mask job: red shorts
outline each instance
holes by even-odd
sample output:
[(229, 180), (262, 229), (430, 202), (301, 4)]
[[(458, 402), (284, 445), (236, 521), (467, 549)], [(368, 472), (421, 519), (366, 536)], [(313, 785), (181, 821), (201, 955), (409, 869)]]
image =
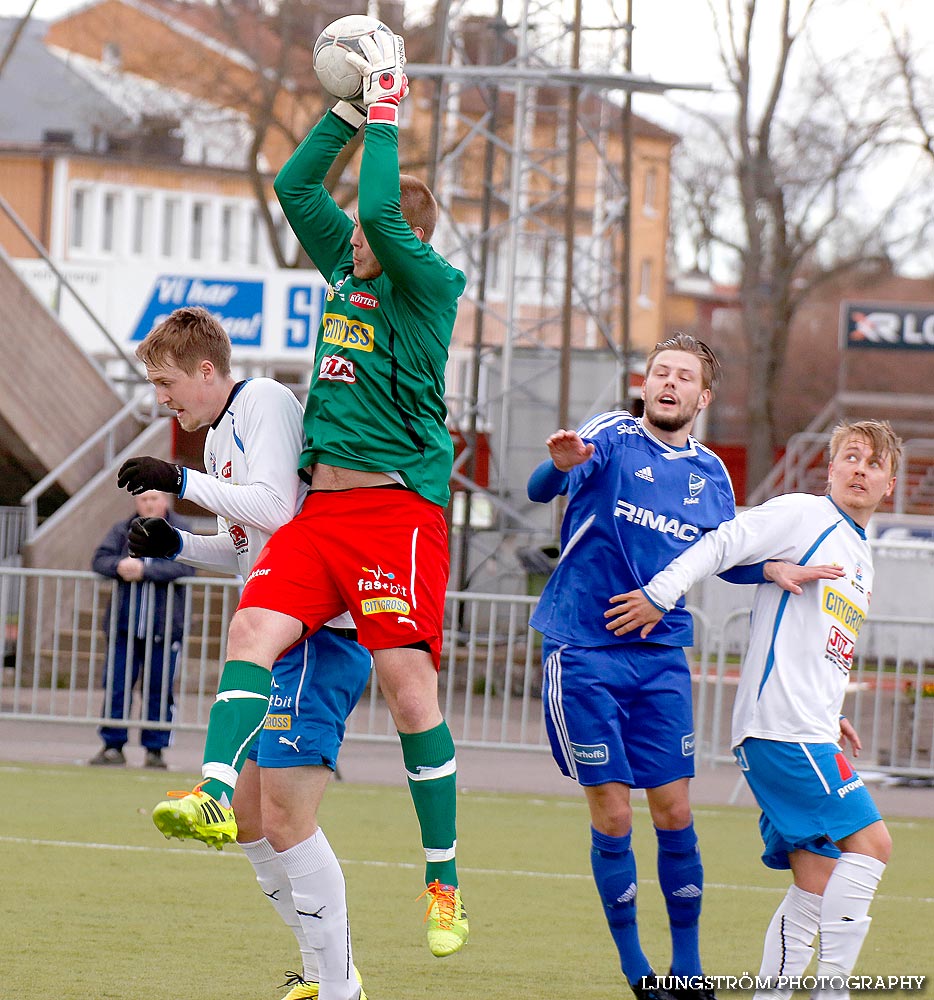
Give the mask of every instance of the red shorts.
[(242, 592), (238, 608), (255, 607), (274, 610), (298, 619), (312, 632), (347, 609), (356, 623), (360, 643), (371, 651), (427, 644), (437, 670), (440, 665), (444, 606), (449, 568), (447, 529), (442, 509), (404, 487), (376, 487), (309, 493), (299, 514), (275, 532), (258, 558)]

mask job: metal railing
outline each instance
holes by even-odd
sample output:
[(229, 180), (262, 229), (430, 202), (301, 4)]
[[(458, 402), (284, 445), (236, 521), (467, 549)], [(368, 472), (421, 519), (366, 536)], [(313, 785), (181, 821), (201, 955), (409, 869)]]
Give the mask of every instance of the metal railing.
[[(89, 572), (0, 567), (0, 618), (5, 624), (0, 692), (0, 719), (58, 722), (94, 727), (112, 722), (102, 711), (116, 672), (129, 671), (129, 662), (114, 662), (115, 625), (107, 636), (101, 628), (106, 608), (117, 623), (115, 590), (111, 582)], [(453, 592), (447, 596), (445, 644), (440, 675), (442, 707), (459, 745), (515, 750), (548, 751), (541, 699), (540, 637), (527, 625), (535, 597)], [(934, 655), (934, 618), (883, 616), (865, 622), (844, 708), (862, 737), (861, 768), (914, 777), (934, 778)], [(239, 583), (235, 580), (197, 577), (180, 580), (170, 601), (184, 601), (184, 635), (175, 678), (175, 719), (166, 723), (167, 671), (161, 671), (160, 720), (146, 721), (127, 709), (122, 721), (131, 729), (205, 730), (224, 658), (227, 625), (237, 605)], [(735, 608), (714, 621), (695, 610), (696, 644), (691, 653), (698, 762), (730, 761), (730, 718), (748, 626), (748, 608)], [(348, 723), (347, 739), (395, 742), (395, 729), (374, 677)], [(151, 617), (141, 639), (150, 655), (167, 657), (171, 635), (154, 636)], [(147, 686), (151, 669), (145, 668), (142, 681)], [(130, 602), (139, 599), (134, 584)]]
[(0, 507), (0, 565), (7, 566), (20, 566), (22, 549), (26, 537), (26, 511), (21, 507)]
[(20, 501), (25, 511), (25, 531), (24, 542), (31, 540), (38, 529), (38, 505), (41, 498), (61, 477), (69, 469), (96, 448), (101, 446), (101, 457), (98, 471), (103, 471), (111, 465), (122, 446), (117, 444), (119, 430), (129, 418), (142, 423), (151, 423), (158, 419), (156, 415), (157, 405), (153, 394), (147, 391), (143, 396), (135, 395), (94, 433), (24, 494)]
[(10, 221), (54, 275), (58, 283), (58, 290), (55, 296), (57, 304), (61, 299), (61, 289), (65, 288), (92, 323), (103, 336), (116, 356), (124, 362), (128, 371), (127, 378), (134, 384), (145, 384), (146, 380), (139, 370), (136, 361), (127, 354), (122, 345), (118, 342), (83, 298), (51, 259), (47, 250), (36, 237), (5, 198), (0, 193), (0, 209)]

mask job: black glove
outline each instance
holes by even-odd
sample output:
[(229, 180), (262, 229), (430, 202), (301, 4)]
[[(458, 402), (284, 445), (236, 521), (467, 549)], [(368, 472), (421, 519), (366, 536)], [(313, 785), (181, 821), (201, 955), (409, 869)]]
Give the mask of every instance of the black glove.
[(184, 476), (180, 466), (152, 457), (142, 456), (132, 458), (123, 463), (118, 473), (117, 482), (118, 488), (125, 488), (134, 496), (149, 490), (154, 490), (179, 495), (182, 488)]
[(181, 537), (176, 529), (163, 518), (137, 518), (131, 524), (128, 535), (130, 555), (137, 558), (148, 557), (170, 558), (178, 554), (182, 546)]

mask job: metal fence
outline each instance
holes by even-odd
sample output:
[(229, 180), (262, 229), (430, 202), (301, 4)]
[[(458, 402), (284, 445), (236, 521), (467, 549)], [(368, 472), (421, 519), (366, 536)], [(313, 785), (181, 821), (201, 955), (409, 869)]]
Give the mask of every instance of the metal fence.
[(16, 507), (0, 506), (0, 566), (21, 566), (21, 551), (26, 539), (26, 510), (22, 507)]
[[(114, 662), (115, 612), (109, 637), (102, 629), (106, 609), (116, 610), (116, 589), (111, 582), (92, 573), (0, 567), (0, 618), (5, 624), (0, 692), (0, 719), (59, 722), (92, 727), (108, 723), (102, 709), (115, 675), (130, 680), (130, 661)], [(456, 741), (463, 746), (548, 751), (541, 701), (540, 638), (527, 625), (536, 597), (453, 592), (448, 594), (445, 643), (440, 680), (443, 709)], [(869, 620), (863, 627), (845, 709), (862, 737), (861, 768), (917, 777), (934, 777), (934, 619), (884, 616)], [(175, 722), (144, 723), (147, 728), (205, 730), (224, 657), (227, 626), (238, 601), (236, 580), (196, 577), (184, 580), (170, 599), (184, 601), (185, 633), (175, 675)], [(696, 644), (690, 655), (694, 683), (698, 761), (729, 761), (730, 718), (748, 626), (748, 607), (710, 617), (695, 608)], [(395, 729), (374, 677), (348, 723), (347, 739), (395, 741)], [(171, 636), (154, 637), (151, 614), (140, 642), (148, 653), (166, 657)], [(141, 729), (138, 694), (125, 720), (130, 729)], [(164, 678), (160, 697), (164, 721), (169, 686)], [(148, 685), (150, 668), (145, 666), (141, 684)], [(139, 599), (136, 584), (131, 587), (131, 603)]]

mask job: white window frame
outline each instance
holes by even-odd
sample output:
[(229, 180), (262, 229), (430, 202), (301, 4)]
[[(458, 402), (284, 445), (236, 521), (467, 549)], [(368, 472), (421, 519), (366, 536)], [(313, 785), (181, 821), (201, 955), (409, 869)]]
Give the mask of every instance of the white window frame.
[(657, 203), (658, 193), (658, 169), (654, 166), (649, 166), (646, 170), (645, 174), (643, 198), (642, 211), (644, 216), (651, 217), (657, 217), (658, 213)]
[(93, 211), (94, 193), (92, 188), (86, 185), (72, 185), (69, 198), (68, 233), (68, 253), (87, 254), (91, 251), (93, 230)]
[(167, 195), (163, 200), (160, 214), (158, 250), (160, 258), (169, 259), (179, 256), (179, 250), (182, 245), (181, 241), (182, 229), (182, 199), (176, 195)]
[(116, 189), (104, 189), (101, 193), (100, 226), (100, 251), (102, 256), (111, 257), (122, 255), (123, 247), (124, 201), (124, 192)]
[(653, 266), (653, 262), (651, 258), (643, 258), (640, 265), (639, 280), (639, 292), (637, 298), (637, 303), (640, 307), (648, 309), (652, 307), (654, 303), (652, 296)]
[(143, 191), (135, 191), (132, 200), (132, 220), (129, 245), (131, 255), (137, 257), (147, 257), (151, 255), (152, 247), (154, 208), (154, 200), (151, 193)]
[(239, 236), (241, 212), (239, 206), (231, 202), (224, 202), (220, 204), (219, 217), (219, 259), (221, 263), (231, 263), (238, 260), (240, 245)]
[(189, 215), (188, 258), (193, 261), (205, 261), (209, 256), (210, 248), (211, 203), (204, 199), (198, 198), (191, 201)]
[(248, 211), (246, 253), (246, 263), (255, 266), (259, 266), (263, 263), (264, 239), (264, 232), (258, 206), (252, 205)]

